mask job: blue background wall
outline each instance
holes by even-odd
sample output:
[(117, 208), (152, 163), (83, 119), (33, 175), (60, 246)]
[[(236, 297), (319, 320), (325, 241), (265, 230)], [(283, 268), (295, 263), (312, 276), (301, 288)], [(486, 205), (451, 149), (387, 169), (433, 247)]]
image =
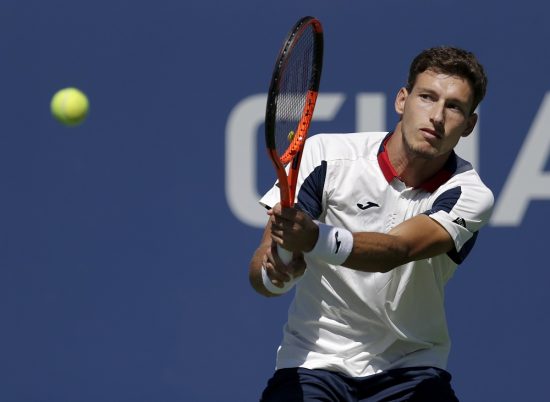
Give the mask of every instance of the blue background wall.
[[(259, 240), (262, 229), (239, 218), (230, 206), (225, 186), (234, 155), (228, 155), (229, 118), (243, 100), (266, 91), (276, 53), (287, 30), (302, 15), (316, 15), (324, 24), (326, 44), (322, 93), (341, 95), (344, 100), (333, 119), (313, 123), (312, 132), (357, 130), (357, 96), (366, 93), (386, 94), (386, 128), (394, 126), (393, 97), (405, 81), (409, 60), (423, 48), (449, 43), (473, 50), (486, 66), (490, 81), (489, 93), (481, 108), (476, 144), (480, 174), (493, 190), (503, 218), (492, 222), (481, 234), (476, 248), (448, 285), (447, 302), (453, 345), (449, 363), (457, 392), (463, 401), (548, 401), (549, 274), (547, 229), (550, 213), (550, 148), (544, 141), (550, 110), (542, 108), (544, 96), (550, 90), (549, 7), (538, 1), (498, 2), (466, 0), (307, 1), (149, 1), (1, 0), (0, 9), (0, 401), (205, 401), (255, 401), (271, 373), (290, 296), (266, 300), (255, 294), (247, 284), (248, 261)], [(55, 90), (74, 85), (88, 93), (92, 107), (88, 120), (78, 128), (65, 128), (52, 119), (48, 104)], [(504, 202), (504, 193), (530, 134), (538, 139), (521, 160), (543, 159), (537, 175), (518, 172), (519, 184), (509, 190), (519, 196), (537, 179), (542, 190), (531, 196), (523, 214), (512, 223), (504, 218), (513, 214), (515, 195)], [(257, 162), (256, 192), (266, 191), (274, 177), (264, 156), (261, 126), (257, 131), (258, 145), (245, 156)]]

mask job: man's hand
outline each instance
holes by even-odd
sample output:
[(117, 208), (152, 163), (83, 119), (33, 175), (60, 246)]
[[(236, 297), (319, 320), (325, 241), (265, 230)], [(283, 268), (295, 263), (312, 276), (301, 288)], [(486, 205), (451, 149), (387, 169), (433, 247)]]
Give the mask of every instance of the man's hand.
[(262, 264), (265, 268), (267, 274), (274, 286), (282, 288), (284, 283), (297, 278), (303, 275), (306, 268), (306, 264), (302, 253), (293, 253), (293, 259), (286, 266), (277, 254), (277, 246), (274, 242), (269, 250), (268, 249), (263, 258)]
[[(265, 296), (270, 297), (277, 296), (284, 293), (284, 289), (289, 287), (292, 279), (296, 280), (304, 274), (307, 265), (301, 252), (295, 252), (291, 261), (287, 265), (282, 261), (277, 252), (278, 246), (272, 238), (271, 231), (271, 218), (265, 227), (261, 243), (254, 253), (249, 268), (249, 279), (252, 286), (257, 292)], [(281, 289), (282, 292), (273, 291), (273, 286)], [(266, 285), (266, 280), (269, 280), (271, 288)]]
[(313, 249), (317, 241), (319, 233), (319, 229), (316, 223), (312, 220), (310, 216), (303, 212), (294, 208), (282, 208), (280, 204), (276, 204), (268, 213), (270, 217), (271, 227), (271, 235), (273, 242), (290, 251), (297, 252), (308, 252)]

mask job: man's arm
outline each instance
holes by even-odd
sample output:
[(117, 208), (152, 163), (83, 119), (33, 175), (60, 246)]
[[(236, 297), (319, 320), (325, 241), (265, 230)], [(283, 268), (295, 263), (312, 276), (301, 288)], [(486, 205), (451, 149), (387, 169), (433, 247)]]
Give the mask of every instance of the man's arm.
[(304, 274), (306, 266), (302, 253), (294, 253), (293, 259), (287, 266), (282, 262), (279, 257), (276, 250), (276, 243), (272, 241), (271, 234), (271, 219), (266, 226), (262, 238), (261, 243), (255, 252), (251, 260), (249, 268), (249, 279), (252, 286), (258, 293), (268, 297), (281, 295), (269, 291), (264, 285), (261, 271), (263, 266), (268, 277), (273, 285), (279, 288), (283, 288), (284, 283), (297, 278)]
[(436, 221), (425, 215), (418, 215), (400, 224), (386, 234), (380, 233), (362, 232), (353, 234), (353, 250), (342, 266), (350, 268), (370, 272), (386, 272), (398, 266), (417, 260), (425, 259), (449, 252), (454, 247), (454, 243), (448, 232)]
[[(364, 232), (352, 233), (353, 246), (349, 255), (341, 265), (350, 268), (367, 272), (386, 272), (396, 267), (412, 261), (428, 258), (445, 253), (453, 249), (454, 243), (450, 235), (439, 223), (425, 215), (419, 215), (400, 224), (387, 233)], [(311, 252), (319, 239), (319, 227), (307, 214), (292, 208), (282, 208), (277, 204), (270, 213), (271, 231), (271, 237), (274, 242), (292, 251)]]

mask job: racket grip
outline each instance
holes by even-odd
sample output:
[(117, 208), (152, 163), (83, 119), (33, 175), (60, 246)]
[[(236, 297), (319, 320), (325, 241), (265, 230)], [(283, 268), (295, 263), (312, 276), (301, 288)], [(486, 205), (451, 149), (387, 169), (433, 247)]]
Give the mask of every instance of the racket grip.
[(282, 262), (286, 265), (292, 260), (293, 254), (292, 252), (285, 249), (278, 245), (277, 246), (277, 252)]

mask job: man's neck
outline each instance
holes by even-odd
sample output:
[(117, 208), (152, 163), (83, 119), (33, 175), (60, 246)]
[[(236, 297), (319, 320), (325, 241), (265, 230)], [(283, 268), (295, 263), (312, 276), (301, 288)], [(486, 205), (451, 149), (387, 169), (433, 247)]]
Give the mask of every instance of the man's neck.
[(399, 178), (409, 187), (418, 187), (442, 169), (449, 157), (449, 153), (432, 158), (427, 158), (416, 154), (408, 148), (403, 139), (401, 128), (399, 123), (396, 129), (386, 145), (389, 159)]

